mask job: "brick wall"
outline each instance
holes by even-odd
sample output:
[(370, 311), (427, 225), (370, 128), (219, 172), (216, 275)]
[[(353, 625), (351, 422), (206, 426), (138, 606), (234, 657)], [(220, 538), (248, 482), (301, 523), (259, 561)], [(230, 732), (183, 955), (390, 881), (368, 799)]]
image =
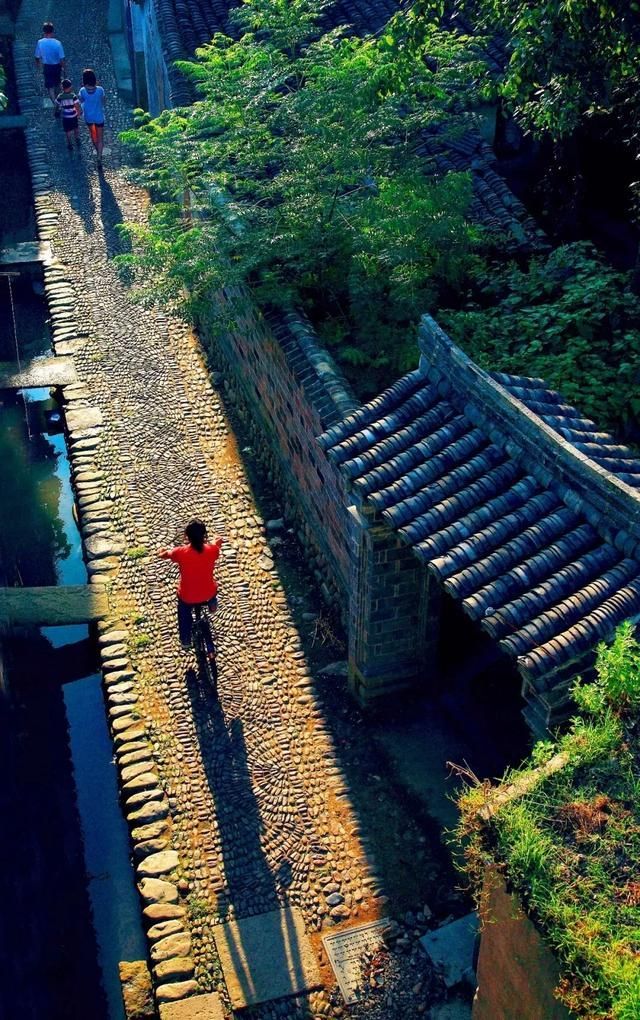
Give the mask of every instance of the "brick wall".
[(235, 292), (226, 307), (231, 309), (222, 329), (218, 323), (202, 327), (202, 341), (222, 361), (228, 390), (240, 406), (252, 434), (256, 447), (277, 488), (282, 489), (283, 507), (298, 521), (300, 538), (310, 551), (311, 565), (321, 583), (325, 599), (336, 603), (342, 616), (346, 616), (350, 571), (348, 532), (349, 524), (343, 481), (337, 469), (328, 461), (315, 439), (323, 430), (359, 405), (327, 354), (317, 343), (309, 326), (299, 317), (291, 316), (270, 324)]
[(404, 688), (428, 683), (434, 675), (440, 610), (440, 589), (413, 553), (386, 524), (376, 512), (363, 506), (353, 506), (350, 511), (352, 522), (352, 574), (349, 629), (349, 674), (351, 686), (363, 703)]
[(537, 929), (523, 912), (517, 898), (507, 892), (503, 879), (491, 868), (486, 873), (481, 918), (483, 923), (477, 972), (478, 984), (472, 1012), (473, 1020), (570, 1020), (573, 1016), (553, 995), (559, 978), (559, 967), (556, 959), (543, 940)]
[(503, 448), (546, 487), (552, 479), (564, 490), (566, 504), (585, 517), (604, 538), (622, 548), (626, 556), (640, 557), (640, 493), (579, 451), (513, 396), (457, 347), (430, 316), (424, 316), (419, 330), (420, 368), (434, 380), (439, 376), (445, 386), (453, 392), (464, 393), (468, 401), (463, 410), (467, 418), (480, 426), (496, 445)]

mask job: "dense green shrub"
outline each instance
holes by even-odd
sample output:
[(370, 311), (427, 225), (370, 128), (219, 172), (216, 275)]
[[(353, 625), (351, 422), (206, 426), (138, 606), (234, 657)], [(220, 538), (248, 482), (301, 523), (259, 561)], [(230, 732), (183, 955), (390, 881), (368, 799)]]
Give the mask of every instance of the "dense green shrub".
[(560, 247), (546, 258), (533, 258), (527, 267), (499, 267), (480, 276), (475, 301), (462, 310), (440, 313), (441, 324), (472, 358), (488, 370), (540, 377), (600, 425), (623, 431), (640, 415), (640, 301), (628, 288), (628, 274), (615, 271), (585, 242)]

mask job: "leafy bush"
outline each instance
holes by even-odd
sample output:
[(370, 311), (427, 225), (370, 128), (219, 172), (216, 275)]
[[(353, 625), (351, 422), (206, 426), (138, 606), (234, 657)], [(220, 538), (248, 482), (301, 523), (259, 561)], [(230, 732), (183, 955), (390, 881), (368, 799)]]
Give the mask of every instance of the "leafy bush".
[(562, 246), (545, 258), (534, 258), (526, 268), (513, 265), (480, 276), (475, 301), (463, 311), (440, 312), (440, 322), (468, 354), (487, 370), (540, 377), (600, 425), (623, 431), (640, 416), (640, 301), (629, 291), (627, 274), (618, 272), (605, 263), (587, 242)]

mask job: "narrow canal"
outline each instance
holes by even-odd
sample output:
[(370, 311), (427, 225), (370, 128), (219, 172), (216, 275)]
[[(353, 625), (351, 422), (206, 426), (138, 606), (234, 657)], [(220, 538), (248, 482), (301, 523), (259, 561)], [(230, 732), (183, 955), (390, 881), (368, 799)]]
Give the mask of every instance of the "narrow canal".
[[(0, 797), (6, 837), (0, 848), (2, 899), (7, 905), (5, 933), (14, 933), (0, 950), (10, 978), (0, 989), (7, 1017), (121, 1019), (123, 1015), (117, 962), (143, 958), (146, 953), (129, 855), (128, 834), (119, 808), (117, 781), (96, 659), (94, 634), (85, 625), (12, 632), (5, 641), (6, 670), (0, 708), (0, 756), (3, 763)], [(8, 584), (75, 584), (87, 582), (80, 538), (74, 519), (69, 464), (56, 406), (47, 389), (15, 393), (2, 392), (0, 412), (0, 562)]]
[[(117, 779), (98, 669), (95, 632), (85, 626), (14, 628), (2, 636), (0, 697), (0, 901), (3, 910), (0, 925), (0, 1020), (124, 1020), (118, 969), (119, 961), (145, 958), (146, 951), (126, 829), (119, 805)], [(80, 535), (74, 519), (70, 469), (56, 395), (47, 390), (0, 391), (0, 585), (21, 586), (87, 583)], [(16, 342), (22, 364), (51, 352), (46, 309), (38, 267), (14, 260), (16, 247), (35, 240), (32, 197), (24, 185), (30, 179), (22, 132), (0, 129), (4, 157), (0, 166), (0, 189), (13, 197), (0, 216), (0, 273), (17, 272), (17, 276), (0, 275), (0, 361), (16, 363)]]

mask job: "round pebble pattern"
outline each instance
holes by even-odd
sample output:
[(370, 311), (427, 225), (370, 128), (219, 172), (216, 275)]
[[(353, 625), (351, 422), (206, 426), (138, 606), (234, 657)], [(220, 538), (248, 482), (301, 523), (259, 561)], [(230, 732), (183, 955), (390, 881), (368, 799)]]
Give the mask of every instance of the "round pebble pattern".
[[(99, 174), (82, 126), (82, 154), (67, 154), (60, 126), (44, 103), (40, 72), (34, 71), (32, 52), (43, 18), (36, 0), (24, 0), (18, 21), (15, 54), (21, 109), (25, 116), (39, 239), (51, 246), (44, 266), (55, 353), (74, 356), (79, 381), (63, 389), (74, 483), (91, 582), (108, 592), (111, 612), (99, 629), (106, 698), (121, 775), (123, 806), (133, 833), (135, 859), (150, 935), (158, 1001), (172, 1001), (200, 990), (224, 991), (211, 929), (223, 919), (269, 911), (286, 902), (301, 908), (309, 933), (378, 916), (375, 871), (360, 841), (345, 782), (312, 691), (311, 680), (228, 420), (188, 325), (166, 314), (137, 306), (109, 260), (127, 247), (115, 228), (122, 220), (144, 221), (148, 197), (127, 179), (118, 133), (130, 124), (130, 114), (116, 92), (106, 28), (106, 3), (66, 4), (56, 15), (56, 31), (68, 54), (67, 72), (77, 88), (82, 67), (94, 66), (108, 95), (105, 170)], [(155, 548), (179, 541), (183, 523), (196, 514), (226, 539), (219, 567), (220, 608), (214, 620), (219, 656), (220, 704), (198, 683), (192, 657), (180, 650), (176, 636), (174, 578), (171, 566), (154, 558)], [(252, 1009), (255, 1018), (327, 1016), (341, 1008), (323, 991)]]

